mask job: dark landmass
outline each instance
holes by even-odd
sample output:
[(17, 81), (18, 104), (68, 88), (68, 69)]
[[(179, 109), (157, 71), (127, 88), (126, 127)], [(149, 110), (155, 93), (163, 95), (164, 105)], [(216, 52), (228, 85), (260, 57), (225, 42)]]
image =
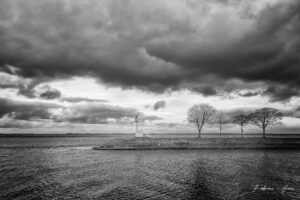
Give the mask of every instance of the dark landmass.
[(57, 134), (38, 134), (32, 133), (16, 134), (12, 133), (8, 134), (9, 133), (5, 134), (0, 134), (0, 138), (8, 138), (25, 137), (133, 137), (134, 134), (117, 133), (109, 134), (111, 133), (103, 134), (104, 133), (99, 134), (95, 134), (83, 133), (85, 134), (79, 133), (75, 133)]
[[(36, 133), (0, 133), (0, 138), (4, 138), (25, 137), (115, 137), (117, 138), (122, 137), (120, 138), (127, 137), (132, 138), (134, 137), (134, 133), (42, 133), (44, 134)], [(146, 134), (151, 138), (193, 138), (193, 139), (197, 137), (197, 134), (189, 133), (166, 133), (162, 134), (158, 133), (149, 133), (151, 134)], [(266, 134), (268, 138), (300, 138), (300, 134), (299, 134), (278, 133), (280, 134)], [(226, 138), (237, 138), (241, 137), (241, 135), (236, 133), (222, 133), (221, 137)], [(220, 138), (220, 134), (218, 133), (204, 133), (202, 134), (203, 138)], [(250, 138), (261, 138), (262, 134), (260, 133), (248, 133), (243, 135), (245, 136), (243, 137)]]
[(202, 139), (194, 138), (122, 138), (124, 139), (118, 138), (119, 139), (114, 139), (105, 144), (98, 147), (92, 148), (95, 150), (167, 150), (200, 149), (300, 149), (300, 138), (200, 138)]

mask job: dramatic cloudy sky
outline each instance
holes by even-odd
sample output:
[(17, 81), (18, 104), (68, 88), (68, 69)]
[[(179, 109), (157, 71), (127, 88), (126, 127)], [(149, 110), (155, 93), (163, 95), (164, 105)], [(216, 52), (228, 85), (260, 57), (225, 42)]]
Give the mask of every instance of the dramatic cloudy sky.
[[(129, 0), (2, 0), (0, 6), (0, 132), (64, 133), (69, 132), (99, 133), (122, 132), (130, 133), (134, 131), (134, 117), (139, 111), (143, 116), (143, 131), (159, 133), (172, 132), (195, 132), (194, 126), (187, 123), (186, 109), (197, 103), (209, 103), (225, 113), (226, 122), (224, 132), (239, 132), (238, 127), (230, 122), (230, 116), (242, 112), (249, 112), (254, 109), (267, 106), (277, 108), (286, 114), (281, 125), (272, 129), (273, 132), (296, 133), (300, 126), (300, 0), (294, 0), (167, 0), (153, 0), (149, 1)], [(217, 127), (210, 126), (205, 128), (205, 132), (217, 132)], [(261, 131), (253, 127), (248, 127), (248, 131), (253, 132)]]

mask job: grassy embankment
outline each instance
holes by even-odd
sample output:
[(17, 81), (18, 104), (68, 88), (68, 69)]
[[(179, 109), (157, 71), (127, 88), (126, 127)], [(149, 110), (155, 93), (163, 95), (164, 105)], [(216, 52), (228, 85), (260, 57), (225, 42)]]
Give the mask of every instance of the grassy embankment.
[(199, 138), (201, 139), (195, 138), (131, 138), (123, 139), (114, 139), (103, 145), (98, 147), (94, 147), (93, 149), (98, 150), (147, 150), (170, 149), (300, 149), (300, 138)]

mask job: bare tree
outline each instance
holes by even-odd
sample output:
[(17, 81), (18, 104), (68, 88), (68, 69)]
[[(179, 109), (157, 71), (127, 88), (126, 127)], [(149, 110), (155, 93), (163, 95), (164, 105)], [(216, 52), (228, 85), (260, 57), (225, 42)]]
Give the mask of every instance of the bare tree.
[(208, 104), (197, 104), (195, 105), (194, 105), (189, 109), (187, 113), (188, 117), (188, 121), (192, 123), (196, 123), (198, 130), (198, 137), (201, 138), (201, 131), (203, 127), (206, 123), (212, 123), (216, 112), (216, 109), (210, 105)]
[(282, 118), (283, 114), (276, 109), (272, 108), (269, 108), (265, 107), (265, 108), (255, 110), (254, 112), (249, 115), (251, 123), (263, 129), (263, 137), (265, 138), (266, 129), (268, 126), (272, 126), (277, 124)]
[(233, 120), (233, 122), (239, 124), (241, 128), (241, 133), (243, 138), (243, 132), (244, 132), (243, 128), (247, 123), (248, 125), (249, 120), (249, 116), (247, 115), (241, 114), (236, 116), (235, 116)]

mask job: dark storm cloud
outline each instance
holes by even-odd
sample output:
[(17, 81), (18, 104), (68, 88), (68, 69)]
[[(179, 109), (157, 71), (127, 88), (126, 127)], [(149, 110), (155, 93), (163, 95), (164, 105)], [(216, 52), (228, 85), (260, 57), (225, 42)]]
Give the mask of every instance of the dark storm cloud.
[[(33, 79), (25, 78), (21, 76), (17, 73), (18, 70), (11, 66), (8, 67), (6, 66), (3, 67), (10, 69), (6, 70), (0, 71), (0, 89), (5, 89), (9, 88), (10, 89), (15, 89), (17, 92), (17, 94), (28, 98), (34, 98), (37, 96), (35, 88), (38, 85), (44, 81), (47, 81), (44, 79), (45, 80), (37, 79)], [(50, 86), (47, 86), (46, 89), (51, 90)], [(1, 65), (0, 68), (1, 70)]]
[(55, 89), (50, 89), (40, 94), (40, 97), (46, 99), (56, 99), (61, 97), (61, 92), (59, 90)]
[(28, 98), (32, 98), (36, 97), (35, 95), (35, 91), (33, 89), (34, 86), (30, 87), (24, 87), (22, 86), (18, 88), (18, 94)]
[(191, 88), (191, 90), (202, 94), (205, 96), (213, 96), (218, 94), (216, 89), (213, 87), (209, 86), (205, 86), (203, 87), (195, 87)]
[(261, 92), (255, 92), (249, 91), (245, 93), (240, 93), (237, 95), (244, 97), (250, 97), (259, 95)]
[(269, 86), (262, 94), (270, 97), (271, 101), (275, 102), (276, 101), (285, 101), (289, 99), (290, 97), (295, 96), (299, 96), (300, 94), (300, 90), (299, 88), (282, 86)]
[[(251, 81), (271, 81), (271, 84), (279, 82), (287, 85), (291, 85), (299, 88), (300, 84), (299, 74), (300, 72), (299, 63), (300, 65), (299, 48), (300, 20), (299, 15), (300, 11), (299, 2), (295, 2), (290, 4), (281, 3), (275, 6), (269, 6), (259, 14), (261, 15), (255, 17), (256, 25), (249, 33), (245, 35), (239, 40), (233, 41), (229, 43), (222, 44), (222, 41), (215, 45), (211, 45), (203, 42), (203, 44), (190, 41), (173, 41), (165, 43), (156, 43), (148, 44), (147, 48), (147, 52), (151, 55), (169, 62), (175, 63), (185, 67), (192, 73), (190, 78), (202, 76), (206, 74), (214, 74), (224, 79), (235, 78)], [(290, 93), (290, 97), (298, 94), (296, 93)]]
[(0, 117), (8, 116), (9, 117), (14, 119), (25, 120), (46, 119), (51, 119), (51, 114), (48, 109), (59, 108), (60, 106), (55, 104), (38, 102), (30, 101), (31, 102), (23, 101), (17, 101), (10, 99), (0, 98)]
[[(134, 9), (136, 3), (125, 2), (93, 1), (84, 3), (78, 2), (68, 4), (63, 1), (54, 1), (31, 1), (27, 2), (17, 1), (15, 4), (10, 1), (3, 1), (1, 7), (5, 7), (3, 14), (3, 24), (0, 30), (0, 39), (2, 46), (0, 53), (0, 64), (11, 64), (21, 69), (21, 74), (25, 77), (33, 77), (37, 79), (42, 79), (45, 77), (65, 77), (77, 75), (88, 75), (100, 78), (108, 83), (127, 86), (137, 86), (143, 88), (150, 88), (154, 90), (162, 90), (165, 84), (172, 85), (175, 80), (172, 76), (166, 78), (167, 75), (178, 74), (173, 65), (164, 65), (164, 63), (155, 63), (142, 51), (141, 46), (148, 37), (152, 38), (156, 31), (152, 33), (145, 30), (140, 30), (139, 23), (131, 22), (135, 17), (134, 12), (140, 12), (140, 8)], [(158, 22), (159, 17), (153, 17), (151, 12), (145, 12), (143, 17), (149, 17)], [(164, 68), (165, 74), (160, 74), (160, 68)], [(129, 32), (136, 31), (135, 34)]]
[[(24, 79), (21, 77), (17, 76), (17, 75), (5, 70), (0, 70), (0, 89), (13, 88), (24, 88), (28, 84), (28, 80)], [(0, 68), (1, 69), (1, 66)]]
[(165, 108), (166, 102), (167, 101), (162, 101), (164, 100), (160, 101), (157, 101), (153, 106), (153, 108), (155, 111), (159, 109)]
[[(252, 82), (265, 81), (269, 84), (281, 84), (299, 89), (300, 85), (299, 74), (300, 28), (300, 2), (296, 0), (264, 3), (266, 1), (195, 1), (141, 1), (137, 0), (131, 1), (97, 0), (87, 1), (36, 0), (24, 1), (16, 1), (4, 0), (0, 3), (1, 12), (0, 17), (0, 66), (10, 65), (20, 69), (18, 73), (24, 77), (29, 77), (40, 82), (55, 78), (66, 78), (72, 76), (82, 76), (86, 75), (98, 78), (108, 84), (126, 87), (136, 87), (157, 92), (189, 86), (190, 90), (198, 90), (205, 95), (214, 95), (216, 87), (205, 88), (205, 77), (212, 75), (221, 82), (236, 78)], [(20, 90), (20, 94), (31, 96), (30, 87)], [(298, 95), (290, 92), (290, 96)]]
[[(94, 102), (90, 103), (90, 102), (74, 104), (70, 106), (64, 106), (56, 104), (44, 102), (32, 101), (18, 101), (10, 99), (0, 98), (0, 119), (7, 118), (12, 119), (8, 124), (12, 127), (15, 123), (17, 128), (21, 124), (25, 124), (15, 120), (35, 121), (46, 120), (45, 122), (68, 122), (72, 123), (93, 124), (118, 123), (122, 121), (132, 122), (138, 111), (139, 110), (134, 109), (115, 106)], [(156, 116), (143, 115), (144, 120), (152, 121), (162, 119)], [(3, 127), (5, 124), (2, 124)]]
[[(29, 98), (34, 98), (39, 97), (45, 99), (56, 99), (60, 97), (62, 93), (58, 90), (49, 86), (50, 85), (38, 85), (42, 82), (39, 80), (40, 81), (33, 79), (26, 79), (22, 77), (15, 73), (10, 73), (6, 71), (2, 71), (1, 73), (0, 71), (0, 89), (5, 89), (9, 88), (12, 89), (16, 89), (18, 95), (20, 95)], [(9, 67), (12, 68), (13, 70), (13, 67)]]

